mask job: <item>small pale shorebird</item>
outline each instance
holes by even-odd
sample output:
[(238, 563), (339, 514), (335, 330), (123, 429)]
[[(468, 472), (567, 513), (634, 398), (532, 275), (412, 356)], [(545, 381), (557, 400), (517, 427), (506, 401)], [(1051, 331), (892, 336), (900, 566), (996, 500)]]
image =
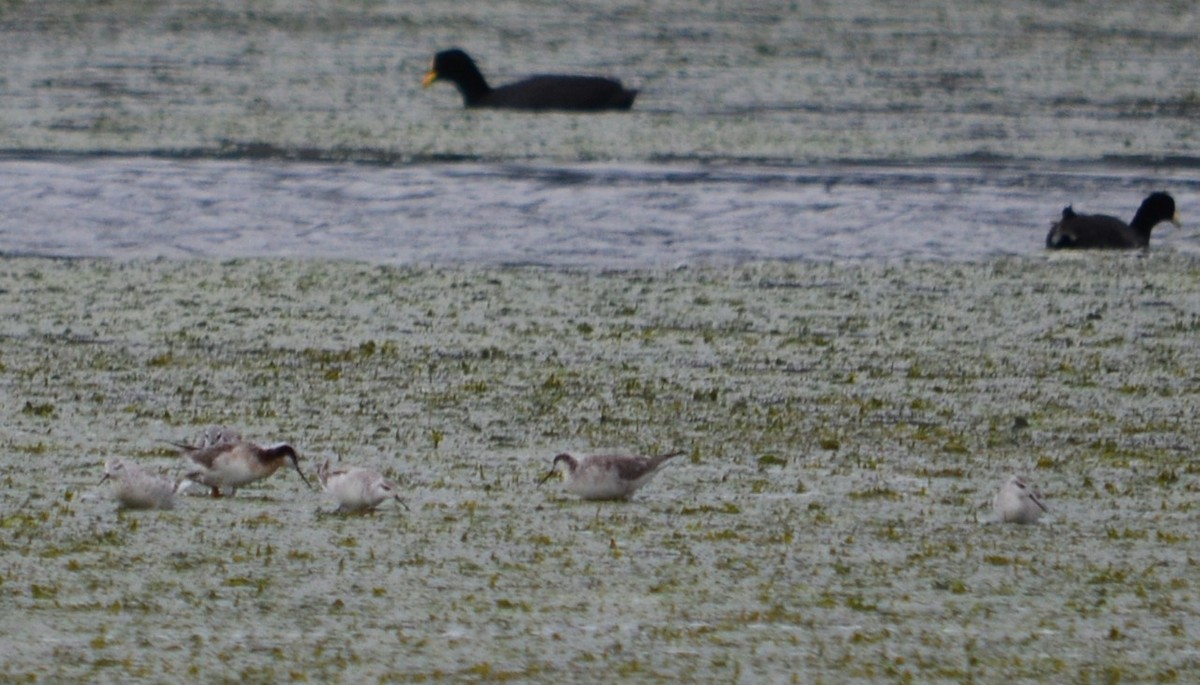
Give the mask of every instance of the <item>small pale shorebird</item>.
[(212, 497), (220, 497), (222, 488), (227, 488), (230, 496), (234, 495), (239, 487), (265, 478), (273, 474), (289, 459), (306, 485), (313, 489), (298, 465), (298, 456), (293, 447), (285, 443), (262, 446), (241, 439), (233, 441), (219, 442), (206, 446), (191, 446), (177, 443), (176, 446), (183, 450), (186, 467), (185, 478), (211, 488)]
[(227, 426), (214, 424), (209, 426), (202, 432), (196, 449), (213, 446), (218, 444), (239, 442), (243, 441), (242, 435), (235, 430)]
[(993, 503), (993, 508), (1000, 522), (1007, 523), (1030, 524), (1036, 523), (1039, 519), (1048, 509), (1042, 500), (1040, 492), (1021, 476), (1014, 475), (1006, 481), (994, 498)]
[(338, 512), (364, 512), (373, 510), (386, 499), (394, 499), (407, 510), (407, 506), (399, 496), (397, 484), (375, 471), (356, 467), (332, 467), (328, 458), (318, 467), (317, 474), (324, 491), (334, 496), (339, 502)]
[(187, 454), (198, 452), (203, 449), (223, 444), (230, 444), (244, 441), (242, 435), (234, 429), (221, 425), (214, 424), (206, 427), (200, 434), (195, 443), (167, 441), (172, 445)]
[(554, 457), (551, 471), (538, 482), (539, 486), (560, 471), (558, 466), (562, 463), (568, 491), (586, 500), (614, 500), (627, 499), (650, 480), (665, 462), (671, 458), (683, 454), (683, 452), (673, 452), (651, 457), (620, 455), (591, 455), (580, 460), (565, 452)]
[(120, 506), (131, 509), (173, 509), (175, 505), (175, 498), (183, 481), (176, 482), (165, 476), (143, 470), (135, 464), (114, 457), (105, 461), (105, 471), (100, 483), (112, 480), (114, 496)]

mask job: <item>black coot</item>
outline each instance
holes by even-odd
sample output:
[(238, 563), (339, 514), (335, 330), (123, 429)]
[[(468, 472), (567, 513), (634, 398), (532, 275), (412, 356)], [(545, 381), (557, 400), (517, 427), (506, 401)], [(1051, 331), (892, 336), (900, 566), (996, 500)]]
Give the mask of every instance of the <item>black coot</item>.
[(1180, 225), (1173, 198), (1165, 192), (1154, 192), (1146, 198), (1129, 224), (1113, 216), (1077, 214), (1070, 205), (1063, 210), (1061, 219), (1053, 224), (1046, 239), (1046, 247), (1052, 249), (1129, 249), (1144, 248), (1148, 246), (1152, 229), (1161, 221), (1170, 221), (1176, 225)]
[(556, 110), (563, 111), (590, 112), (609, 110), (629, 110), (638, 91), (625, 89), (619, 81), (601, 77), (566, 75), (537, 75), (515, 83), (495, 88), (489, 86), (472, 59), (463, 50), (455, 48), (437, 53), (422, 83), (426, 87), (439, 80), (451, 81), (459, 88), (467, 108), (499, 108), (538, 111)]

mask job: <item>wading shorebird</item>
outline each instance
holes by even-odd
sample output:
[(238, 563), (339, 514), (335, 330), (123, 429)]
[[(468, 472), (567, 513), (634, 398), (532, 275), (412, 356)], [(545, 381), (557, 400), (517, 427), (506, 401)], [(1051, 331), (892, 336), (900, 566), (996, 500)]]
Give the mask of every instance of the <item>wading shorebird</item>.
[(200, 434), (195, 443), (168, 441), (167, 442), (185, 453), (191, 453), (220, 444), (230, 444), (244, 441), (242, 435), (234, 429), (221, 425), (214, 424), (206, 427)]
[(407, 506), (399, 496), (397, 484), (375, 471), (356, 467), (332, 467), (328, 458), (318, 467), (317, 474), (324, 491), (334, 496), (339, 502), (337, 512), (354, 513), (372, 511), (386, 499), (394, 499), (407, 510)]
[(260, 446), (244, 440), (221, 442), (203, 447), (176, 444), (184, 451), (186, 467), (185, 478), (211, 488), (212, 497), (221, 497), (221, 488), (227, 488), (230, 496), (234, 495), (238, 487), (266, 478), (274, 473), (289, 459), (308, 488), (313, 488), (298, 465), (298, 456), (293, 447), (285, 443), (266, 446)]
[(551, 471), (538, 482), (539, 486), (558, 472), (560, 464), (564, 465), (563, 471), (568, 491), (586, 500), (614, 500), (627, 499), (650, 480), (665, 462), (671, 458), (683, 454), (683, 452), (674, 452), (651, 457), (620, 455), (591, 455), (580, 460), (565, 452), (554, 457)]
[(165, 476), (143, 470), (135, 464), (126, 462), (119, 458), (110, 458), (105, 463), (105, 471), (100, 483), (112, 480), (114, 497), (121, 507), (132, 509), (173, 509), (175, 505), (175, 498), (183, 482), (176, 482)]
[(1042, 502), (1040, 493), (1030, 483), (1020, 476), (1013, 476), (1007, 480), (993, 499), (993, 508), (1000, 522), (1007, 523), (1030, 524), (1036, 523), (1042, 515), (1048, 511), (1046, 505)]
[(192, 449), (198, 449), (208, 447), (219, 444), (240, 442), (243, 441), (242, 435), (235, 430), (227, 426), (214, 424), (207, 427), (201, 434), (199, 439), (198, 446)]

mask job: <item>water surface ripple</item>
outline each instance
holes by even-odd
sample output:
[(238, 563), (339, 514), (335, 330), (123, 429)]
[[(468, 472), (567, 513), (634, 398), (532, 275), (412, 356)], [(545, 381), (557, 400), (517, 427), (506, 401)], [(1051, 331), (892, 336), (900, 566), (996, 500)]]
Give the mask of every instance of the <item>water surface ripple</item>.
[[(1200, 178), (1200, 54), (1193, 48), (1200, 12), (1193, 4), (1154, 0), (1127, 7), (1095, 2), (1063, 3), (854, 0), (838, 3), (529, 2), (351, 3), (336, 1), (242, 3), (210, 0), (0, 3), (0, 89), (0, 252), (62, 256), (330, 257), (392, 263), (518, 263), (615, 268), (678, 263), (902, 257), (963, 260), (1039, 252), (1047, 226), (1066, 204), (1128, 218), (1148, 191), (1168, 189), (1179, 199), (1185, 220), (1196, 215), (1192, 194)], [(548, 71), (616, 76), (641, 92), (632, 112), (594, 116), (466, 110), (452, 86), (420, 87), (432, 54), (455, 44), (470, 50), (494, 84)], [(1192, 234), (1161, 232), (1154, 246), (1191, 251)]]
[[(444, 263), (529, 264), (623, 268), (772, 259), (811, 260), (898, 258), (973, 260), (999, 255), (1039, 253), (1047, 226), (1067, 203), (1082, 211), (1105, 212), (1128, 218), (1146, 192), (1164, 187), (1177, 194), (1185, 220), (1200, 213), (1192, 197), (1200, 180), (1190, 170), (1108, 169), (1017, 165), (822, 165), (814, 166), (446, 163), (392, 166), (233, 160), (102, 158), (14, 159), (0, 163), (0, 238), (4, 252), (58, 257), (321, 257), (398, 264)], [(1200, 252), (1194, 233), (1160, 229), (1155, 235), (1155, 248)]]

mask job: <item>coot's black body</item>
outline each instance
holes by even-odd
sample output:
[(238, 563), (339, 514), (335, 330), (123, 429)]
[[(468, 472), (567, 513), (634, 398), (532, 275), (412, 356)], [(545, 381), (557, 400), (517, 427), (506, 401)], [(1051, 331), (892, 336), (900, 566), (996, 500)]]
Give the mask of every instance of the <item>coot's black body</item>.
[(638, 91), (625, 89), (619, 81), (602, 77), (567, 75), (537, 75), (515, 83), (495, 88), (490, 87), (469, 55), (459, 48), (438, 52), (422, 83), (426, 87), (439, 80), (451, 81), (458, 87), (467, 108), (494, 108), (536, 111), (558, 111), (595, 112), (609, 110), (627, 110), (631, 108)]
[(1173, 198), (1165, 192), (1154, 192), (1146, 198), (1129, 224), (1113, 216), (1078, 214), (1069, 206), (1063, 210), (1061, 219), (1053, 224), (1046, 240), (1046, 247), (1052, 249), (1138, 249), (1148, 247), (1152, 229), (1164, 220), (1180, 225)]

